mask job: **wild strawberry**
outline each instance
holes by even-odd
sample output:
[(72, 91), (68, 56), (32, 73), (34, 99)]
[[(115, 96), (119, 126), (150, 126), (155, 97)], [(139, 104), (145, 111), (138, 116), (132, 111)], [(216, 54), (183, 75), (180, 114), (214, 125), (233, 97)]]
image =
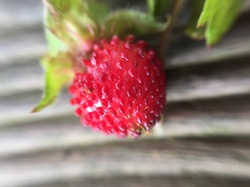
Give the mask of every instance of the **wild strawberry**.
[(115, 134), (119, 137), (125, 137), (129, 135), (137, 137), (144, 131), (150, 130), (160, 118), (165, 104), (165, 75), (163, 69), (162, 61), (158, 58), (153, 50), (149, 50), (145, 41), (134, 41), (133, 36), (129, 36), (123, 41), (114, 35), (110, 42), (102, 41), (100, 45), (95, 45), (91, 59), (82, 61), (86, 67), (86, 72), (76, 74), (73, 83), (69, 89), (69, 91), (73, 96), (70, 103), (77, 106), (75, 113), (81, 118), (82, 124), (89, 126), (96, 130), (100, 130), (108, 134)]

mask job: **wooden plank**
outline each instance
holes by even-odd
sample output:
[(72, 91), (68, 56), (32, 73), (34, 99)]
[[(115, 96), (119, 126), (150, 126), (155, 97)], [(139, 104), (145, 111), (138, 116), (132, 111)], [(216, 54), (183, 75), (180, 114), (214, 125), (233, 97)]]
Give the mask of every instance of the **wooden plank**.
[[(207, 99), (214, 99), (223, 97), (242, 96), (246, 95), (250, 93), (250, 80), (249, 75), (250, 67), (248, 63), (249, 58), (243, 58), (239, 59), (232, 59), (232, 61), (220, 62), (213, 65), (202, 66), (198, 67), (172, 70), (168, 70), (168, 82), (167, 99), (169, 104), (187, 101)], [(56, 104), (50, 107), (41, 113), (30, 115), (29, 112), (34, 105), (38, 102), (41, 95), (41, 91), (43, 84), (42, 72), (37, 63), (30, 61), (29, 63), (20, 65), (6, 66), (0, 69), (0, 77), (5, 81), (0, 83), (0, 97), (2, 98), (0, 101), (0, 110), (2, 107), (2, 111), (0, 115), (0, 126), (4, 126), (10, 124), (14, 125), (19, 123), (43, 119), (47, 117), (57, 116), (63, 114), (72, 114), (73, 107), (69, 106), (68, 101), (70, 96), (64, 91)], [(12, 69), (15, 74), (15, 76), (9, 78), (8, 69)], [(7, 115), (10, 109), (13, 111), (15, 117)]]
[[(205, 47), (203, 42), (194, 42), (188, 39), (182, 39), (175, 43), (170, 49), (168, 53), (169, 59), (166, 59), (165, 67), (170, 69), (182, 66), (212, 63), (219, 60), (232, 58), (236, 57), (249, 56), (250, 52), (249, 47), (250, 36), (249, 32), (250, 26), (249, 24), (241, 23), (239, 19), (239, 24), (234, 27), (222, 41), (214, 47), (210, 49), (208, 49)], [(11, 40), (7, 37), (0, 38), (1, 43), (9, 40), (12, 45), (8, 47), (7, 53), (1, 53), (2, 49), (0, 51), (0, 65), (5, 64), (15, 63), (16, 60), (22, 58), (38, 57), (41, 53), (45, 52), (47, 48), (44, 40), (42, 32), (28, 32), (24, 37), (20, 36), (16, 39)], [(247, 21), (250, 15), (246, 15), (242, 19)], [(16, 50), (18, 46), (19, 51)], [(21, 45), (25, 43), (27, 45)], [(1, 41), (3, 39), (5, 41)]]
[[(250, 179), (250, 164), (249, 160), (250, 156), (250, 142), (248, 138), (241, 138), (236, 141), (230, 138), (208, 139), (199, 139), (187, 138), (178, 140), (162, 139), (155, 140), (153, 139), (133, 141), (123, 140), (118, 142), (114, 142), (106, 145), (83, 147), (72, 147), (67, 150), (53, 150), (46, 152), (42, 152), (16, 157), (8, 158), (8, 162), (2, 158), (0, 162), (1, 166), (0, 171), (1, 176), (0, 183), (4, 186), (28, 186), (37, 182), (42, 183), (57, 181), (63, 178), (67, 180), (74, 178), (110, 177), (131, 176), (139, 174), (143, 176), (152, 175), (158, 175), (177, 176), (186, 174), (191, 176), (200, 175), (204, 175), (221, 176), (227, 178), (245, 179)], [(15, 184), (11, 179), (15, 178)]]
[(179, 69), (171, 70), (167, 71), (168, 80), (167, 93), (168, 94), (167, 98), (168, 102), (177, 102), (193, 100), (213, 98), (230, 96), (235, 95), (242, 95), (250, 93), (250, 79), (249, 74), (250, 70), (249, 61), (250, 57), (246, 58), (242, 57), (240, 58), (234, 58), (230, 60), (220, 61), (214, 61), (214, 64), (202, 65), (204, 66), (187, 67), (184, 69)]
[(36, 60), (37, 60), (39, 56), (40, 56), (47, 51), (47, 46), (45, 45), (45, 41), (42, 30), (38, 32), (34, 31), (34, 32), (23, 33), (19, 33), (19, 35), (12, 36), (6, 37), (0, 37), (0, 44), (1, 42), (0, 49), (0, 67), (12, 65), (10, 64), (16, 64), (21, 61), (21, 62), (25, 62), (25, 59), (34, 59), (35, 56)]
[[(249, 95), (244, 97), (231, 97), (222, 99), (208, 100), (192, 102), (177, 103), (168, 105), (165, 114), (165, 119), (159, 132), (157, 131), (149, 137), (145, 136), (144, 138), (153, 138), (166, 137), (170, 138), (185, 137), (209, 137), (228, 136), (233, 137), (250, 135), (250, 128), (249, 124), (250, 118), (250, 99)], [(59, 148), (66, 149), (70, 146), (87, 145), (91, 145), (95, 146), (99, 144), (105, 144), (111, 141), (118, 141), (114, 136), (106, 136), (101, 133), (93, 132), (90, 128), (81, 126), (78, 118), (76, 118), (71, 114), (66, 114), (62, 115), (60, 112), (58, 116), (53, 116), (50, 118), (43, 118), (39, 120), (33, 121), (20, 122), (15, 125), (2, 126), (0, 133), (0, 156), (5, 157), (13, 155), (19, 155), (32, 153), (42, 151), (51, 150)]]
[(78, 187), (84, 186), (93, 187), (118, 187), (116, 186), (123, 187), (133, 186), (140, 187), (150, 187), (154, 186), (161, 187), (202, 187), (221, 186), (230, 187), (240, 186), (243, 187), (249, 187), (249, 179), (227, 178), (219, 176), (213, 176), (202, 174), (196, 174), (195, 176), (191, 176), (187, 174), (182, 176), (173, 176), (161, 175), (153, 176), (149, 175), (143, 176), (139, 176), (113, 177), (109, 177), (86, 179), (74, 178), (68, 181), (62, 178), (61, 178), (54, 182), (43, 184), (45, 183), (32, 185), (26, 187), (58, 187), (56, 186), (65, 187), (73, 187), (71, 186)]
[(204, 41), (198, 42), (194, 42), (193, 40), (183, 37), (178, 40), (174, 41), (169, 50), (167, 54), (168, 59), (166, 59), (165, 68), (171, 69), (174, 68), (186, 66), (203, 64), (212, 63), (216, 62), (220, 60), (226, 60), (232, 58), (248, 56), (250, 55), (250, 35), (249, 31), (250, 29), (250, 25), (248, 22), (250, 15), (246, 13), (238, 22), (223, 38), (219, 43), (214, 46), (210, 48), (205, 47)]
[(14, 0), (1, 0), (0, 3), (0, 36), (15, 34), (19, 33), (22, 29), (34, 29), (34, 27), (40, 27), (41, 29), (41, 22), (43, 14), (43, 8), (42, 1), (40, 0), (22, 0), (22, 4), (18, 1)]
[(68, 103), (69, 96), (64, 89), (59, 101), (53, 106), (38, 114), (30, 115), (29, 111), (40, 98), (43, 85), (42, 71), (38, 62), (39, 56), (47, 50), (42, 29), (42, 0), (23, 0), (21, 4), (16, 0), (0, 0), (0, 127), (0, 187), (61, 187), (84, 186), (92, 187), (105, 186), (110, 187), (119, 186), (123, 187), (142, 186), (198, 186), (250, 186), (250, 125), (250, 83), (249, 74), (250, 46), (249, 21), (250, 15), (246, 11), (234, 27), (220, 43), (211, 49), (207, 49), (202, 42), (194, 42), (185, 38), (177, 38), (171, 47), (166, 60), (165, 66), (168, 77), (168, 103), (164, 114), (165, 118), (161, 127), (157, 126), (155, 135), (144, 136), (137, 140), (125, 139), (118, 139), (113, 136), (106, 136), (101, 133), (94, 132), (89, 128), (81, 126), (78, 118), (73, 117), (73, 109)]

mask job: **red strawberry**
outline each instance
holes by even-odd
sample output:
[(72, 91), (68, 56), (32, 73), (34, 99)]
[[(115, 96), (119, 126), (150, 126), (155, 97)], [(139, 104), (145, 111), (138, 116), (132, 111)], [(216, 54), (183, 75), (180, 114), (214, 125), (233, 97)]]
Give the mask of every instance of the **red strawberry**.
[(90, 126), (94, 129), (103, 131), (107, 134), (115, 134), (120, 137), (125, 137), (129, 134), (136, 138), (144, 131), (150, 130), (160, 118), (165, 104), (165, 76), (162, 61), (158, 58), (153, 50), (149, 50), (145, 41), (134, 42), (133, 36), (128, 36), (125, 41), (120, 40), (116, 35), (110, 42), (102, 41), (100, 45), (95, 45), (91, 59), (83, 61), (87, 69), (85, 73), (77, 73), (73, 83), (69, 90), (73, 97), (70, 102), (74, 105), (78, 105), (75, 114), (80, 117), (83, 124)]

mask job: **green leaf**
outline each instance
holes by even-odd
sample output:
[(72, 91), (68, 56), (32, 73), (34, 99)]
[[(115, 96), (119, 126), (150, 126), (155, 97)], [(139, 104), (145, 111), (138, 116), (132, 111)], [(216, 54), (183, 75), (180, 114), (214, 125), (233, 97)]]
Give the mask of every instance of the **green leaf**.
[(96, 41), (99, 35), (101, 29), (101, 25), (109, 11), (108, 7), (106, 5), (95, 0), (72, 0), (68, 1), (56, 0), (45, 0), (45, 12), (44, 21), (46, 28), (50, 32), (46, 32), (47, 38), (49, 45), (50, 53), (54, 56), (57, 52), (62, 51), (68, 50), (75, 51), (80, 47), (84, 53), (89, 51), (92, 46)]
[(169, 7), (171, 1), (169, 0), (147, 0), (148, 12), (149, 10), (150, 15), (152, 15), (152, 16), (157, 18), (158, 17), (162, 16), (162, 15), (166, 16), (166, 12), (168, 7)]
[(105, 19), (105, 18), (110, 12), (110, 11), (109, 7), (105, 4), (99, 1), (95, 0), (82, 0), (83, 2), (83, 7), (86, 12), (88, 16), (94, 20), (96, 20), (94, 21), (100, 25), (101, 24), (102, 24)]
[(59, 20), (58, 16), (63, 14), (63, 11), (65, 14), (68, 10), (70, 6), (70, 4), (68, 4), (72, 1), (62, 1), (65, 3), (61, 3), (61, 1), (59, 0), (44, 0), (44, 17), (45, 29), (44, 27), (45, 36), (48, 46), (50, 56), (55, 56), (59, 53), (58, 52), (65, 51), (69, 48), (68, 47), (57, 35), (52, 32), (52, 30), (47, 26), (52, 25), (58, 26)]
[(114, 34), (118, 34), (121, 38), (129, 34), (132, 34), (136, 36), (146, 35), (160, 32), (164, 30), (167, 25), (166, 23), (157, 22), (152, 16), (141, 12), (139, 12), (132, 10), (120, 10), (122, 11), (117, 11), (112, 13), (108, 16), (107, 17), (103, 24), (102, 33), (102, 37), (107, 38), (111, 38)]
[(221, 38), (230, 28), (234, 22), (240, 10), (240, 7), (243, 1), (244, 0), (219, 0), (221, 1), (215, 0), (206, 0), (201, 14), (198, 21), (197, 26), (198, 27), (206, 26), (205, 35), (207, 45), (212, 45), (218, 42)]
[(147, 4), (149, 13), (153, 16), (154, 16), (156, 7), (156, 1), (154, 0), (147, 0)]
[(65, 0), (67, 1), (63, 0), (45, 0), (43, 1), (44, 3), (45, 9), (51, 14), (53, 14), (53, 16), (59, 16), (66, 13), (70, 10), (71, 7), (74, 2), (76, 3), (79, 1), (77, 0)]
[(197, 22), (199, 18), (202, 11), (205, 0), (191, 0), (190, 3), (191, 11), (191, 15), (188, 22), (184, 32), (185, 32), (185, 34), (194, 39), (200, 40), (205, 38), (205, 27), (203, 27), (197, 28)]
[(43, 95), (42, 99), (37, 105), (31, 112), (36, 112), (40, 111), (47, 106), (51, 104), (55, 101), (59, 94), (62, 87), (66, 84), (72, 81), (74, 73), (73, 66), (73, 62), (72, 58), (68, 55), (64, 53), (59, 53), (58, 56), (54, 57), (46, 56), (42, 57), (41, 62), (41, 64), (45, 72), (45, 86)]
[(68, 48), (68, 46), (60, 39), (52, 33), (47, 29), (45, 27), (45, 35), (47, 42), (50, 56), (56, 56), (59, 52), (66, 51)]

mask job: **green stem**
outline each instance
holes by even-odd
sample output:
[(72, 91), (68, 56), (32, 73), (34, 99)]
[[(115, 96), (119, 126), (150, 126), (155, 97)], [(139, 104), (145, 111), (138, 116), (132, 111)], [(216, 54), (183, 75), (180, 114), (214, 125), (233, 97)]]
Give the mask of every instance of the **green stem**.
[(172, 31), (175, 23), (177, 19), (183, 4), (185, 0), (174, 0), (173, 4), (172, 5), (170, 16), (170, 22), (167, 28), (163, 31), (160, 41), (158, 51), (159, 54), (163, 59), (165, 55), (164, 55), (169, 45), (169, 42), (171, 34)]

